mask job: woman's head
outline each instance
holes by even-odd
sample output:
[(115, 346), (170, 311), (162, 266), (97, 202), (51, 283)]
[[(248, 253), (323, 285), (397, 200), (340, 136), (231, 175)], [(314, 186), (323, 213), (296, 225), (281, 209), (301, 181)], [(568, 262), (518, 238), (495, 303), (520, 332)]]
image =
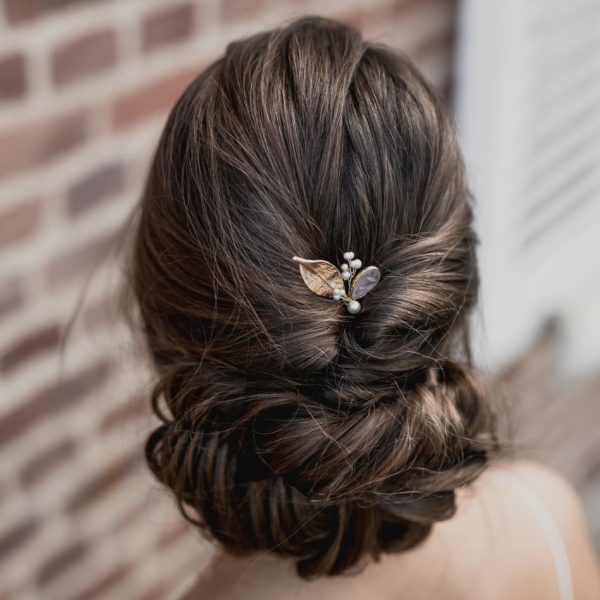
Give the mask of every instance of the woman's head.
[[(328, 19), (308, 18), (234, 43), (188, 87), (172, 111), (161, 138), (142, 199), (131, 258), (130, 281), (157, 376), (152, 402), (163, 423), (148, 439), (147, 458), (156, 477), (172, 489), (185, 514), (233, 554), (271, 550), (296, 559), (298, 572), (305, 577), (341, 573), (366, 558), (412, 547), (426, 537), (433, 523), (454, 514), (454, 489), (470, 482), (482, 471), (495, 444), (493, 417), (468, 364), (467, 317), (477, 298), (478, 282), (472, 215), (460, 152), (444, 107), (411, 64), (392, 50), (366, 43), (356, 31)], [(360, 314), (350, 315), (341, 303), (316, 296), (304, 284), (292, 255), (338, 263), (347, 249), (381, 270), (381, 281), (363, 300)]]

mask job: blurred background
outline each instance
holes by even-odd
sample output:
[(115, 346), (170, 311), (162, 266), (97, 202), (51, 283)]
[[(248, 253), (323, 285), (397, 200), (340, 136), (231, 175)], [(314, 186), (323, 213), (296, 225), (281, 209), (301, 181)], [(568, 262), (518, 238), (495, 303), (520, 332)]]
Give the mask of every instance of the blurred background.
[(120, 249), (126, 220), (138, 197), (148, 162), (168, 111), (187, 83), (234, 39), (307, 13), (333, 17), (359, 27), (366, 36), (406, 51), (453, 110), (477, 202), (483, 286), (475, 333), (477, 364), (495, 376), (507, 399), (514, 439), (523, 452), (557, 467), (581, 490), (595, 534), (600, 538), (600, 242), (600, 4), (595, 0), (464, 0), (0, 0), (0, 599), (169, 599), (210, 561), (211, 551), (185, 523), (146, 471), (140, 451), (154, 420), (147, 408), (151, 374), (114, 301), (122, 273)]

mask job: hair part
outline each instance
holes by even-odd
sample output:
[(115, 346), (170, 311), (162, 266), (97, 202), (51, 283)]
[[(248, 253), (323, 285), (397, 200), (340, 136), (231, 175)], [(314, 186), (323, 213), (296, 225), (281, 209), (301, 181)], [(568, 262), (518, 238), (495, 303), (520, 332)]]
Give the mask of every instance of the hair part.
[[(455, 514), (455, 489), (476, 479), (497, 449), (494, 413), (469, 360), (468, 316), (477, 299), (479, 284), (472, 210), (461, 156), (446, 108), (408, 59), (384, 46), (367, 43), (356, 30), (328, 19), (305, 17), (282, 27), (231, 43), (224, 54), (189, 85), (171, 112), (154, 157), (140, 205), (127, 278), (157, 375), (151, 401), (162, 423), (149, 437), (145, 453), (152, 472), (172, 491), (185, 516), (234, 555), (271, 550), (296, 561), (298, 574), (306, 578), (344, 573), (364, 559), (411, 548), (426, 538), (434, 523)], [(350, 315), (338, 303), (315, 296), (302, 281), (292, 254), (337, 262), (346, 249), (381, 269), (381, 281), (363, 300), (360, 314)]]

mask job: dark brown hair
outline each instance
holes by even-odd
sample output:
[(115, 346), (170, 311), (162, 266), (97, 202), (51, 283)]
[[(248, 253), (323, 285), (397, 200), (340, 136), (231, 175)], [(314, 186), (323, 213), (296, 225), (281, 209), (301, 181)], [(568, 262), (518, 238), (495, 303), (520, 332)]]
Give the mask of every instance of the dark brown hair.
[[(296, 559), (298, 573), (305, 578), (341, 573), (380, 553), (407, 550), (426, 538), (435, 522), (454, 515), (456, 488), (472, 482), (482, 471), (497, 446), (493, 413), (470, 363), (467, 317), (478, 296), (477, 243), (462, 160), (447, 110), (409, 60), (387, 48), (366, 42), (357, 31), (331, 20), (310, 16), (230, 44), (223, 55), (192, 82), (173, 108), (159, 143), (139, 208), (128, 279), (157, 375), (152, 401), (162, 424), (148, 437), (147, 462), (157, 478), (172, 490), (184, 514), (231, 553), (244, 554), (270, 550)], [(348, 250), (382, 271), (381, 281), (362, 301), (362, 312), (350, 315), (341, 303), (314, 295), (303, 282), (293, 255), (339, 263)]]

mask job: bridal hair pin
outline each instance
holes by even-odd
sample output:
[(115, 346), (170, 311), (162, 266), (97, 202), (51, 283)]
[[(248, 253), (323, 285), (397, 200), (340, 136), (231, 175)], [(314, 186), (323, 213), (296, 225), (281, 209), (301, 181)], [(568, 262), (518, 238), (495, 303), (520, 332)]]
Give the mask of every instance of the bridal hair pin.
[[(355, 314), (361, 311), (361, 304), (357, 301), (372, 290), (379, 281), (381, 274), (379, 269), (374, 266), (369, 266), (356, 273), (362, 266), (362, 261), (355, 257), (353, 252), (348, 251), (343, 254), (344, 259), (349, 262), (341, 264), (341, 271), (333, 264), (324, 260), (311, 260), (293, 256), (293, 260), (299, 263), (300, 272), (307, 287), (317, 295), (345, 302), (349, 313)], [(348, 282), (348, 292), (346, 292), (345, 282)]]

